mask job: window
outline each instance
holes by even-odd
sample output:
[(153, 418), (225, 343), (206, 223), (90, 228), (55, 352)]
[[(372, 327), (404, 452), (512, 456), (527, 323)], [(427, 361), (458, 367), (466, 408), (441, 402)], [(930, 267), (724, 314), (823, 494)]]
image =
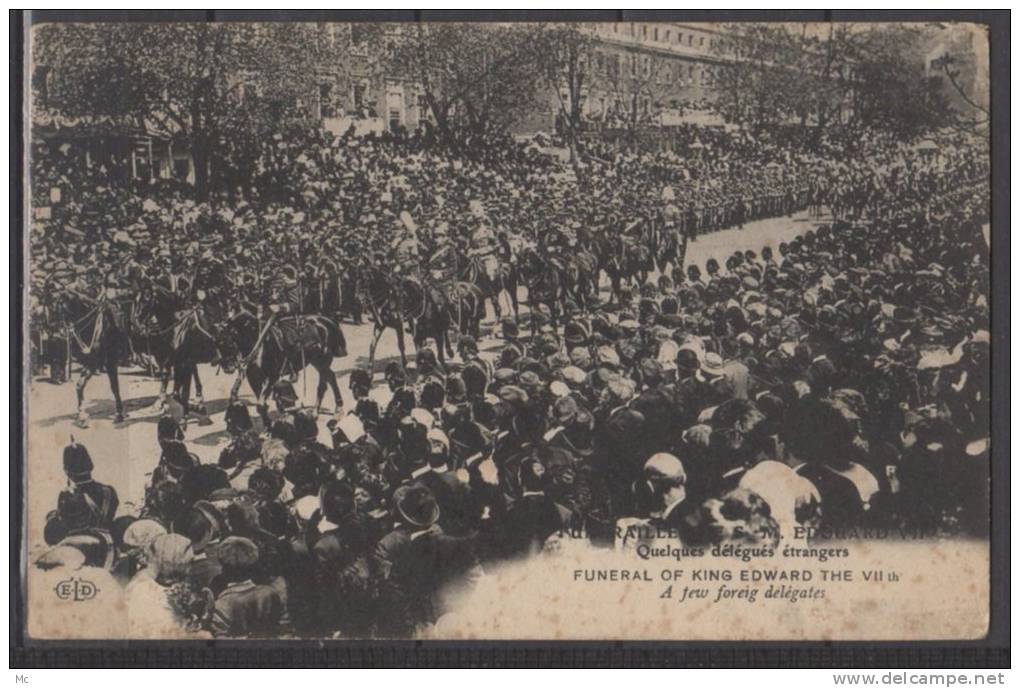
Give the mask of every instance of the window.
[(647, 32), (648, 28), (647, 25), (642, 25), (642, 38), (647, 38), (648, 30)]
[(258, 89), (256, 85), (247, 81), (242, 84), (239, 92), (242, 103), (252, 103), (258, 98)]
[(651, 74), (651, 60), (650, 56), (644, 56), (643, 59), (642, 70), (642, 74), (645, 79), (649, 78)]
[(699, 46), (703, 47), (704, 45), (704, 37), (702, 36), (703, 37), (699, 37)]
[(367, 27), (358, 23), (351, 23), (351, 41), (352, 45), (360, 45), (367, 40)]
[(49, 100), (49, 80), (51, 72), (50, 68), (46, 66), (37, 66), (34, 70), (32, 85), (36, 92), (37, 97), (37, 101), (40, 106), (46, 106)]
[(638, 55), (630, 55), (630, 77), (637, 77), (637, 71)]
[(657, 27), (653, 29), (653, 40), (658, 42), (659, 38), (659, 31)]
[(683, 40), (683, 34), (682, 32), (678, 32), (677, 37), (677, 42), (681, 44), (682, 44)]
[(687, 38), (688, 46), (694, 45), (693, 44), (693, 34), (689, 34)]
[(334, 98), (333, 84), (329, 82), (322, 82), (319, 86), (319, 102), (320, 118), (332, 118), (336, 116), (336, 110)]
[(360, 111), (366, 106), (367, 84), (363, 82), (356, 82), (353, 87), (353, 104), (355, 110)]
[(671, 36), (671, 31), (666, 29), (665, 34), (665, 41), (667, 44), (670, 40)]

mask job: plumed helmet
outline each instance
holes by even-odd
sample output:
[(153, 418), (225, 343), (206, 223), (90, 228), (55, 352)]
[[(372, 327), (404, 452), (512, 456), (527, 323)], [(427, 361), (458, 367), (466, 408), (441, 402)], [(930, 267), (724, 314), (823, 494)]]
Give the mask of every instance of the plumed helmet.
[(63, 449), (63, 466), (65, 474), (72, 478), (79, 477), (86, 477), (91, 474), (94, 465), (89, 453), (85, 446), (73, 441)]

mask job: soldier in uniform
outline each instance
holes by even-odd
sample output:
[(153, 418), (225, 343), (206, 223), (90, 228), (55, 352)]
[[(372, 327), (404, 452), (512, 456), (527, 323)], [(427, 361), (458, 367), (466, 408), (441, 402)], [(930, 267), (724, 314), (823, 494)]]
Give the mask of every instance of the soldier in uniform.
[(202, 253), (198, 260), (192, 285), (192, 289), (195, 300), (205, 311), (210, 324), (214, 326), (222, 322), (225, 314), (225, 301), (228, 283), (226, 265), (212, 252), (216, 242), (209, 240), (203, 242)]
[(438, 303), (445, 306), (448, 299), (444, 286), (456, 280), (458, 267), (457, 262), (457, 250), (456, 246), (449, 236), (449, 228), (447, 223), (443, 222), (435, 227), (434, 234), (435, 245), (427, 262), (427, 269), (424, 280), (427, 287), (431, 292), (434, 300)]
[(421, 247), (412, 223), (410, 221), (410, 216), (405, 213), (406, 219), (396, 224), (398, 230), (397, 237), (392, 246), (392, 256), (394, 263), (394, 270), (398, 275), (415, 278), (419, 276)]
[(675, 242), (676, 252), (675, 262), (677, 267), (682, 268), (685, 261), (687, 246), (687, 237), (681, 227), (680, 218), (681, 213), (675, 202), (675, 195), (672, 188), (668, 186), (663, 190), (662, 199), (665, 204), (661, 212), (661, 220), (663, 224), (663, 231), (666, 235), (671, 236)]
[(87, 449), (74, 441), (63, 450), (63, 468), (68, 480), (68, 489), (61, 492), (58, 498), (58, 509), (47, 516), (44, 537), (48, 544), (55, 544), (71, 532), (85, 528), (96, 528), (107, 530), (111, 528), (119, 503), (118, 495), (113, 487), (92, 480), (93, 461)]
[(298, 272), (292, 265), (285, 265), (269, 280), (264, 298), (260, 315), (260, 320), (267, 318), (265, 327), (269, 327), (279, 318), (300, 313), (301, 309), (300, 284)]
[(479, 260), (487, 277), (494, 282), (498, 277), (498, 260), (496, 256), (496, 252), (499, 246), (496, 234), (484, 219), (479, 218), (478, 224), (471, 237), (471, 246), (468, 252), (468, 256)]

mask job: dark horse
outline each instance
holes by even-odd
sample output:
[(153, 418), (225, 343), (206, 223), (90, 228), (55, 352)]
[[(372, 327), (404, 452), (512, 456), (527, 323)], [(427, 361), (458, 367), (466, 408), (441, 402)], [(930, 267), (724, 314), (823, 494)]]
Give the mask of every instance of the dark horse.
[(480, 325), (485, 315), (485, 296), (479, 287), (468, 282), (458, 281), (450, 284), (446, 289), (447, 296), (450, 308), (450, 317), (452, 324), (456, 324), (457, 334), (473, 336), (476, 340), (480, 338)]
[(75, 425), (87, 428), (89, 418), (83, 407), (84, 391), (88, 380), (98, 372), (103, 371), (107, 373), (115, 403), (115, 422), (121, 422), (126, 418), (120, 393), (117, 367), (128, 355), (131, 348), (123, 308), (119, 303), (104, 296), (97, 298), (87, 296), (71, 290), (65, 290), (58, 295), (57, 305), (67, 331), (72, 357), (82, 365), (76, 385), (77, 413)]
[(201, 382), (196, 365), (186, 365), (192, 375), (185, 387), (174, 367), (178, 359), (176, 347), (179, 328), (193, 314), (189, 311), (183, 313), (179, 312), (182, 302), (178, 295), (165, 286), (154, 284), (146, 284), (141, 287), (132, 305), (131, 340), (135, 352), (146, 355), (154, 361), (160, 378), (159, 400), (161, 404), (165, 402), (167, 387), (172, 374), (175, 382), (174, 396), (187, 412), (189, 408), (190, 382), (194, 381), (198, 402), (196, 410), (204, 421), (206, 415), (205, 404)]
[[(651, 247), (656, 266), (660, 274), (667, 275), (678, 270), (683, 270), (686, 256), (688, 241), (687, 235), (683, 230), (673, 227), (666, 227), (660, 222), (656, 222), (656, 230), (653, 234), (654, 240)], [(672, 267), (672, 271), (668, 268)]]
[(502, 319), (501, 295), (505, 290), (509, 296), (510, 305), (515, 321), (519, 313), (518, 290), (519, 277), (516, 265), (509, 261), (508, 248), (504, 253), (507, 259), (502, 260), (495, 265), (491, 275), (486, 268), (485, 261), (478, 257), (461, 257), (458, 262), (461, 266), (460, 276), (461, 280), (476, 287), (482, 295), (482, 314), (484, 318), (484, 300), (491, 300), (495, 317), (497, 322)]
[(347, 356), (346, 341), (341, 329), (335, 321), (322, 315), (298, 315), (282, 317), (264, 325), (253, 312), (241, 310), (229, 317), (225, 329), (229, 335), (219, 346), (225, 360), (232, 358), (239, 361), (238, 378), (231, 391), (231, 403), (236, 399), (242, 373), (247, 380), (261, 410), (266, 407), (268, 397), (276, 383), (288, 373), (295, 374), (311, 365), (318, 374), (315, 413), (319, 414), (327, 387), (332, 391), (336, 411), (342, 407), (342, 399), (336, 377), (331, 367), (334, 358)]
[(591, 248), (598, 262), (599, 271), (605, 271), (612, 284), (611, 296), (619, 296), (623, 282), (643, 284), (654, 266), (652, 252), (644, 243), (625, 236), (624, 232), (615, 232), (608, 227), (590, 237)]
[(565, 296), (563, 268), (555, 265), (549, 260), (543, 257), (535, 247), (529, 246), (522, 250), (520, 258), (520, 276), (528, 291), (528, 303), (531, 310), (531, 325), (532, 335), (536, 334), (536, 320), (535, 315), (538, 305), (543, 304), (547, 306), (551, 314), (553, 328), (557, 327), (559, 308)]
[(391, 274), (373, 266), (364, 270), (360, 284), (363, 300), (372, 314), (374, 326), (374, 334), (369, 353), (369, 371), (374, 370), (375, 351), (382, 332), (391, 327), (396, 333), (402, 365), (406, 370), (406, 352), (404, 339), (405, 323), (411, 323), (414, 346), (420, 350), (430, 337), (435, 340), (438, 360), (445, 368), (445, 357), (456, 355), (449, 341), (450, 315), (450, 306), (447, 295), (437, 286), (423, 286), (418, 279)]

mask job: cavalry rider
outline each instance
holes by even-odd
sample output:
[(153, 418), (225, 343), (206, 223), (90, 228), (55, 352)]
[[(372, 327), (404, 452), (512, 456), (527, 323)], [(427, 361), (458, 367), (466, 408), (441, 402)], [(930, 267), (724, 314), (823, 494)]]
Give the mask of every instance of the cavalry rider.
[(434, 248), (427, 262), (427, 270), (424, 276), (426, 284), (434, 293), (434, 297), (440, 302), (445, 302), (446, 297), (443, 286), (456, 280), (458, 271), (457, 248), (454, 242), (450, 239), (448, 222), (440, 222), (433, 230)]
[(450, 239), (448, 222), (438, 223), (433, 232), (434, 247), (427, 262), (429, 277), (439, 282), (450, 281), (456, 277), (457, 265), (457, 245)]
[(565, 269), (568, 260), (567, 253), (572, 246), (576, 245), (576, 234), (564, 227), (553, 227), (540, 236), (540, 242), (546, 256), (552, 265), (561, 270)]
[(199, 253), (195, 260), (195, 268), (190, 289), (190, 296), (197, 309), (196, 317), (200, 318), (201, 326), (213, 336), (217, 343), (214, 361), (219, 359), (219, 342), (223, 341), (227, 316), (229, 284), (227, 265), (214, 253), (217, 243), (214, 235), (208, 235), (199, 242)]
[(201, 243), (201, 253), (197, 261), (192, 289), (193, 296), (196, 302), (202, 309), (207, 319), (213, 327), (217, 326), (223, 322), (226, 316), (226, 304), (228, 287), (227, 268), (223, 261), (214, 254), (215, 241), (211, 239), (204, 239)]
[(397, 237), (392, 246), (392, 254), (395, 274), (405, 278), (415, 278), (419, 276), (420, 268), (420, 245), (414, 225), (409, 215), (406, 211), (401, 214), (400, 222), (395, 223), (398, 230)]
[(479, 260), (486, 275), (490, 280), (495, 281), (498, 277), (498, 261), (496, 254), (499, 244), (497, 237), (484, 215), (480, 203), (472, 201), (472, 209), (477, 219), (477, 226), (471, 237), (471, 246), (468, 252), (468, 256)]
[(663, 233), (674, 237), (676, 249), (676, 259), (677, 267), (682, 268), (685, 261), (687, 246), (687, 237), (681, 226), (680, 219), (681, 212), (675, 203), (675, 194), (671, 186), (665, 186), (661, 198), (664, 204), (661, 210)]
[(262, 316), (269, 312), (269, 319), (266, 326), (281, 317), (301, 313), (301, 287), (297, 270), (293, 265), (285, 264), (271, 277), (268, 283)]

